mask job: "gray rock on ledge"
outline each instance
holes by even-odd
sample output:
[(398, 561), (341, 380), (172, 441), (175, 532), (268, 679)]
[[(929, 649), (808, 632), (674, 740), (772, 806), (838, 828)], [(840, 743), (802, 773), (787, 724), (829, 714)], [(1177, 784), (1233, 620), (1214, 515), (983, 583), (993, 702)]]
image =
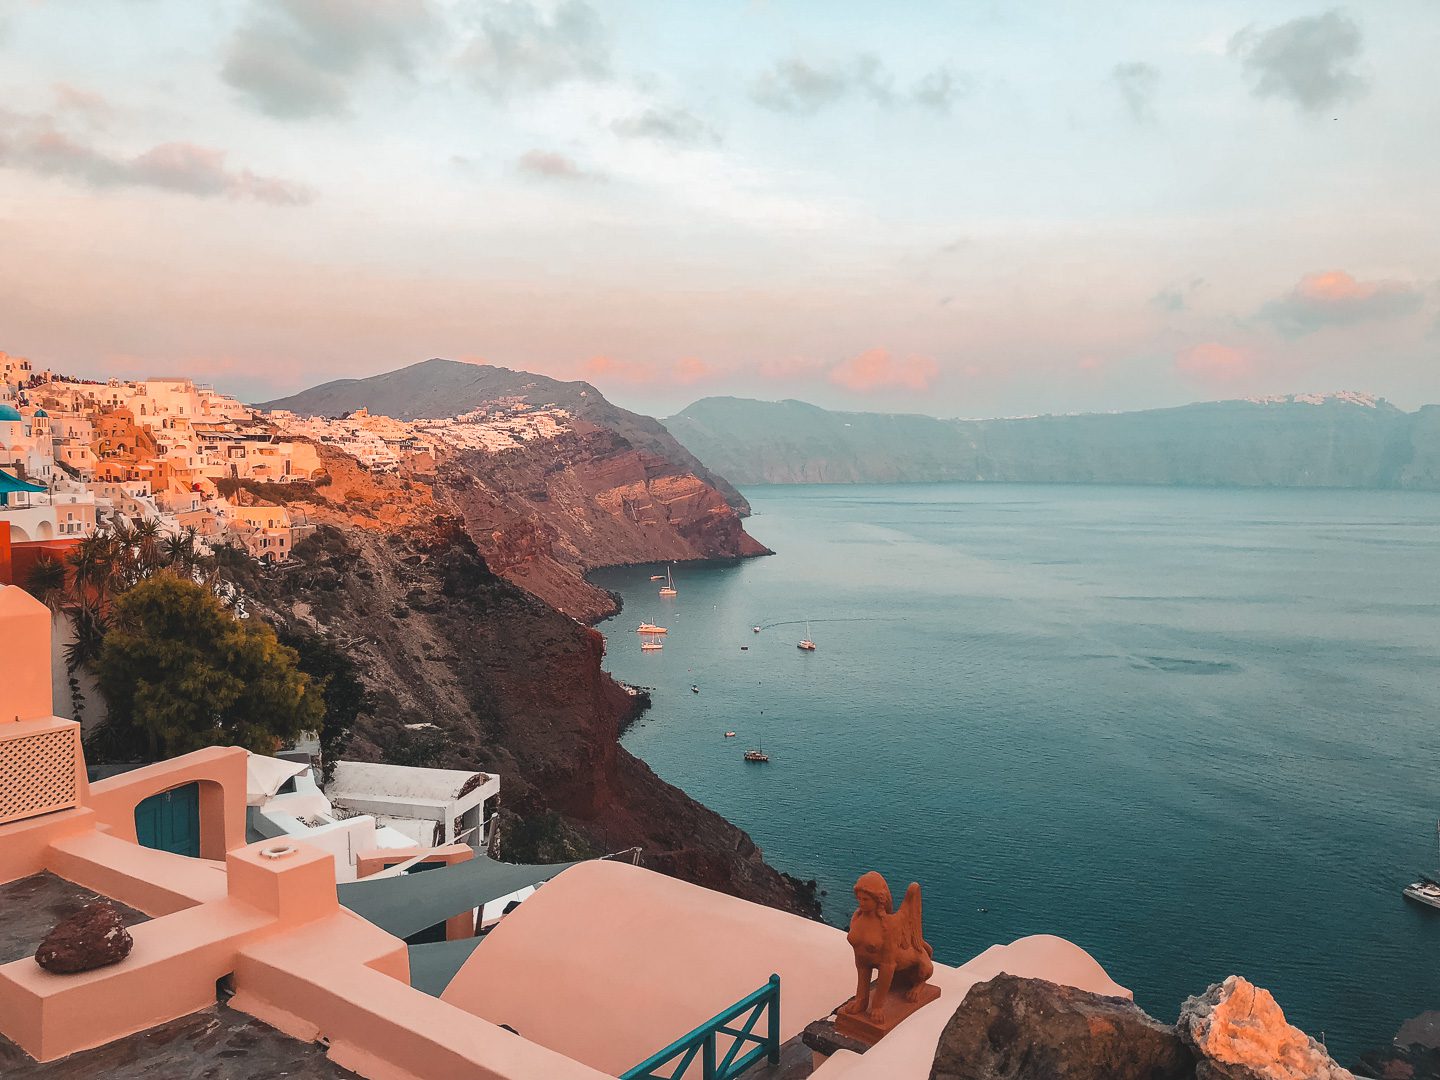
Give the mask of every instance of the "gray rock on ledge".
[(1194, 1058), (1173, 1029), (1149, 1016), (1127, 999), (1102, 996), (1045, 981), (1003, 974), (973, 987), (942, 1032), (930, 1080), (1191, 1080), (1195, 1075)]
[(1270, 993), (1235, 975), (1184, 1002), (1175, 1028), (1152, 1018), (1127, 999), (1104, 996), (1048, 982), (1003, 974), (973, 986), (941, 1034), (929, 1080), (1357, 1080), (1352, 1073), (1336, 1064), (1320, 1044), (1289, 1024)]

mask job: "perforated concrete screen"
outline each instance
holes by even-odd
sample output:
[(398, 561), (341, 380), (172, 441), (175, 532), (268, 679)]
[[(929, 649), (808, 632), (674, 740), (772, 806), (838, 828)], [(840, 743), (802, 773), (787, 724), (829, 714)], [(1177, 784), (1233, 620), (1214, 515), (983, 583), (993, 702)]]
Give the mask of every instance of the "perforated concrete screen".
[(78, 727), (68, 727), (8, 737), (0, 724), (0, 824), (77, 806), (76, 760), (79, 750)]

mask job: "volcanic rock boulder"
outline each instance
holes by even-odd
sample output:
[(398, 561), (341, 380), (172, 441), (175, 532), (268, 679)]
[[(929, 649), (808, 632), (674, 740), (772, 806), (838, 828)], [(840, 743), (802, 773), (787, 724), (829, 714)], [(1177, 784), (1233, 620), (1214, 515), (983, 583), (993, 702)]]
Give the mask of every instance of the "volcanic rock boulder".
[(57, 924), (46, 936), (35, 953), (35, 960), (44, 969), (56, 974), (74, 974), (117, 963), (129, 956), (134, 941), (125, 926), (119, 911), (106, 901), (89, 903), (74, 915)]
[(1354, 1074), (1335, 1063), (1321, 1045), (1288, 1022), (1271, 994), (1238, 976), (1230, 976), (1222, 984), (1212, 985), (1204, 994), (1187, 999), (1181, 1008), (1178, 1028), (1181, 1039), (1197, 1054), (1196, 1080), (1355, 1080)]
[(1195, 1074), (1193, 1057), (1172, 1028), (1150, 1017), (1127, 999), (1103, 996), (1045, 981), (1002, 974), (972, 987), (941, 1035), (929, 1080), (1190, 1080)]

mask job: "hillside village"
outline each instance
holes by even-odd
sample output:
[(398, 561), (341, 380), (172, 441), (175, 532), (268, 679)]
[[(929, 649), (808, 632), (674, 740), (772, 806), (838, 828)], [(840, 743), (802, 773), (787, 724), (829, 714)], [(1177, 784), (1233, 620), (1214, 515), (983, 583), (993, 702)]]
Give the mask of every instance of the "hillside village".
[(186, 378), (90, 381), (36, 369), (29, 360), (0, 353), (0, 582), (21, 583), (38, 560), (62, 558), (68, 549), (111, 524), (155, 523), (162, 536), (190, 535), (207, 548), (226, 543), (265, 563), (282, 563), (313, 526), (297, 511), (255, 497), (238, 498), (234, 481), (246, 481), (249, 494), (259, 485), (329, 481), (317, 447), (325, 445), (348, 455), (370, 472), (397, 472), (408, 455), (434, 456), (437, 448), (496, 452), (567, 431), (572, 420), (564, 410), (536, 408), (517, 400), (497, 402), (453, 418), (402, 422), (361, 409), (337, 418), (302, 417), (286, 411), (266, 412)]

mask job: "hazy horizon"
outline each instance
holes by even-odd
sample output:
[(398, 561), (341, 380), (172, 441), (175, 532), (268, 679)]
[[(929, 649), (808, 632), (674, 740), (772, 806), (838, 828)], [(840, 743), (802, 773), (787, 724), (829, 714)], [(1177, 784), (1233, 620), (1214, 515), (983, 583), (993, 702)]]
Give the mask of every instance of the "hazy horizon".
[(664, 5), (645, 0), (377, 0), (364, 6), (300, 0), (25, 1), (0, 16), (0, 348), (79, 375), (188, 374), (257, 401), (404, 365), (393, 358), (442, 354), (593, 383), (626, 407), (665, 416), (706, 395), (805, 399), (827, 407), (974, 416), (1143, 409), (1200, 400), (1350, 387), (1374, 390), (1407, 410), (1440, 399), (1440, 223), (1431, 206), (1439, 181), (1440, 13), (1426, 0), (1362, 7), (1292, 0), (1164, 2), (1095, 14), (1064, 4), (827, 4)]

